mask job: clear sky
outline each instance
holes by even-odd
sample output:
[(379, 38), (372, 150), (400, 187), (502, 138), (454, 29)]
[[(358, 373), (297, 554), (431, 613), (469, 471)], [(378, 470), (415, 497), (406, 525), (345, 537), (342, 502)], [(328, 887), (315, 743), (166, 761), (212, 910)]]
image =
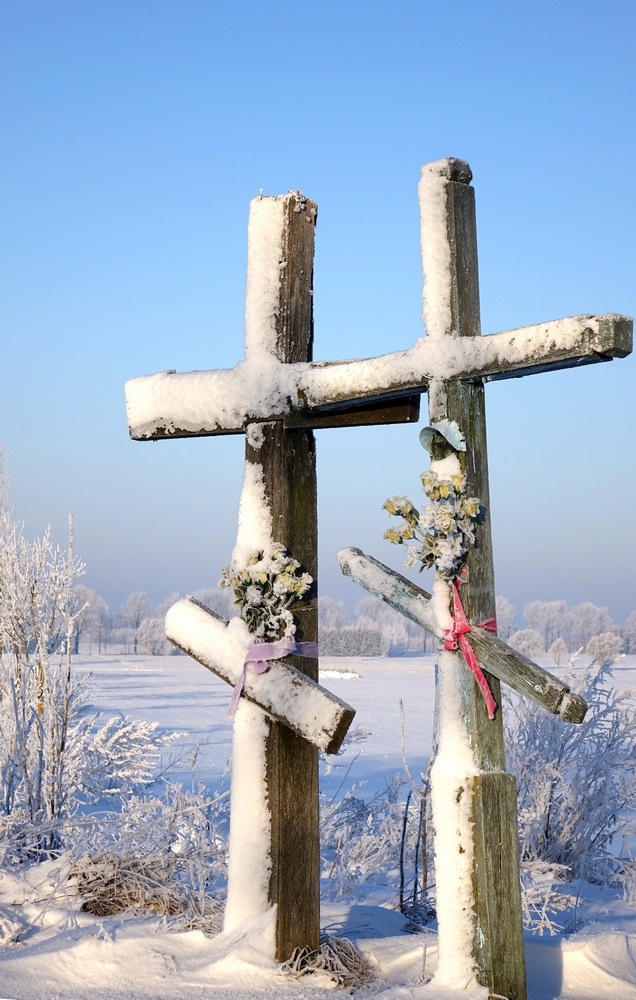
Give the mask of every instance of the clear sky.
[[(87, 563), (86, 579), (115, 609), (132, 590), (146, 590), (154, 601), (215, 583), (234, 541), (242, 468), (242, 438), (218, 438), (141, 444), (128, 440), (123, 399), (123, 381), (138, 374), (232, 366), (241, 356), (248, 202), (261, 189), (272, 195), (297, 187), (319, 202), (315, 277), (316, 359), (367, 356), (410, 346), (421, 333), (421, 275), (416, 187), (421, 164), (450, 154), (470, 161), (477, 193), (483, 333), (579, 313), (636, 312), (634, 72), (635, 6), (629, 2), (462, 0), (450, 3), (357, 0), (302, 3), (195, 0), (6, 0), (0, 7), (0, 316), (2, 355), (0, 435), (9, 456), (16, 509), (32, 536), (50, 526), (63, 542), (67, 510), (75, 513), (76, 548)], [(497, 588), (518, 606), (534, 598), (605, 603), (618, 622), (636, 607), (634, 568), (636, 557), (635, 360), (494, 384), (486, 389)], [(354, 544), (399, 567), (400, 551), (381, 539), (389, 520), (380, 504), (396, 492), (420, 500), (419, 473), (427, 464), (414, 426), (318, 432), (322, 592), (354, 604), (363, 593), (338, 573), (335, 552)]]

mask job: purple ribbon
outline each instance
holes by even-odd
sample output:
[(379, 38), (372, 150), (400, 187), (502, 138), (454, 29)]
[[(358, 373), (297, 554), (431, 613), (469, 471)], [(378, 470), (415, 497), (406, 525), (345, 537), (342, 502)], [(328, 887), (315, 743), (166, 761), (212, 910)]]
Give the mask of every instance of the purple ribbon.
[(244, 688), (249, 664), (257, 675), (264, 673), (270, 666), (270, 660), (276, 660), (292, 654), (301, 656), (314, 658), (318, 656), (318, 642), (296, 642), (291, 636), (287, 636), (282, 639), (272, 643), (267, 643), (255, 641), (246, 656), (241, 674), (233, 692), (228, 712), (229, 718), (234, 718), (240, 696)]

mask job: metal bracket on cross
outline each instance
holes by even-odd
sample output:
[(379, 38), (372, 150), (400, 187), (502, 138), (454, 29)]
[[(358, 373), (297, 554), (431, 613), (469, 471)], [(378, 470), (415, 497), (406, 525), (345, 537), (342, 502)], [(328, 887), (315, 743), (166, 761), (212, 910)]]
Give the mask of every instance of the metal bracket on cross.
[[(265, 711), (273, 719), (282, 723), (326, 753), (337, 753), (355, 715), (353, 708), (284, 660), (272, 660), (266, 673), (258, 674), (248, 670), (243, 690), (244, 696)], [(186, 598), (173, 605), (165, 616), (166, 637), (175, 645), (233, 687), (239, 682), (246, 656), (253, 644), (253, 638), (241, 618), (233, 618), (230, 623), (193, 598)]]

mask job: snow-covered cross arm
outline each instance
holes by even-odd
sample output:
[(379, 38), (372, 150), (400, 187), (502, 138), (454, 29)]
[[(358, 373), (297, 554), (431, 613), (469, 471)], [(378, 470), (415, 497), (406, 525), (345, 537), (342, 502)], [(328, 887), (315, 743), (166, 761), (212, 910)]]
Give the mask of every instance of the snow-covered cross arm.
[[(588, 706), (582, 697), (572, 692), (567, 684), (483, 629), (476, 627), (471, 630), (469, 640), (482, 667), (522, 695), (529, 698), (551, 713), (560, 715), (565, 721), (578, 724), (583, 722)], [(431, 602), (431, 595), (400, 574), (356, 548), (347, 548), (337, 553), (342, 573), (369, 592), (439, 639), (444, 638), (444, 631), (439, 627)]]
[(382, 420), (367, 420), (361, 408), (358, 423), (389, 422), (393, 406), (396, 419), (407, 421), (407, 412), (418, 404), (404, 394), (426, 391), (431, 379), (498, 380), (623, 358), (631, 352), (633, 319), (615, 314), (572, 317), (480, 337), (458, 337), (449, 332), (435, 338), (421, 337), (412, 348), (369, 359), (288, 365), (275, 361), (264, 371), (262, 364), (241, 361), (232, 369), (184, 373), (166, 372), (132, 379), (125, 385), (130, 436), (136, 440), (242, 433), (249, 422), (281, 418), (287, 426), (326, 426), (341, 412), (353, 417), (352, 408), (372, 401), (385, 404), (386, 414)]
[[(282, 723), (326, 753), (338, 753), (356, 711), (339, 698), (283, 660), (272, 660), (266, 673), (258, 674), (248, 669), (242, 693), (246, 698), (267, 712), (270, 717)], [(240, 681), (246, 656), (253, 645), (253, 639), (243, 620), (237, 617), (228, 622), (195, 599), (187, 598), (173, 605), (166, 616), (166, 637), (175, 645), (233, 687)]]

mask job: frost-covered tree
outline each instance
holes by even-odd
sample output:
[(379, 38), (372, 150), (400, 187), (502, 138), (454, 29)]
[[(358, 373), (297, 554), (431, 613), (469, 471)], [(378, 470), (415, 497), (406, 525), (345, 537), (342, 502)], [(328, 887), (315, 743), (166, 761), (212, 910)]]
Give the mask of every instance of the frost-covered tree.
[[(402, 652), (408, 648), (409, 638), (408, 621), (404, 616), (390, 606), (374, 597), (368, 597), (360, 600), (356, 606), (356, 628), (367, 631), (380, 631), (389, 650), (393, 654)], [(418, 630), (420, 637), (422, 630)], [(419, 642), (421, 649), (421, 638)]]
[(587, 655), (591, 657), (593, 663), (597, 663), (599, 667), (611, 666), (619, 657), (622, 645), (621, 637), (611, 632), (605, 632), (591, 638), (587, 645), (586, 651)]
[(625, 632), (627, 644), (627, 651), (631, 654), (636, 653), (636, 611), (632, 611), (628, 617), (625, 628)]
[(581, 647), (585, 648), (592, 637), (602, 633), (611, 631), (613, 623), (606, 607), (598, 607), (590, 602), (585, 602), (573, 608), (571, 612), (572, 624), (570, 643), (570, 651)]
[(555, 664), (558, 667), (565, 663), (568, 657), (568, 650), (566, 642), (562, 637), (558, 637), (549, 648), (548, 653)]
[(350, 627), (351, 623), (348, 616), (344, 602), (340, 601), (336, 602), (331, 597), (323, 596), (318, 599), (319, 630), (337, 630)]
[(540, 633), (542, 637), (543, 651), (549, 648), (555, 639), (561, 634), (568, 609), (565, 601), (537, 601), (529, 602), (524, 608), (524, 616), (530, 628)]
[(154, 735), (155, 726), (117, 717), (101, 722), (97, 716), (88, 716), (84, 681), (76, 679), (72, 666), (73, 633), (76, 619), (84, 607), (76, 587), (84, 566), (72, 553), (70, 543), (67, 552), (52, 544), (48, 530), (42, 538), (30, 542), (6, 509), (0, 513), (0, 813), (4, 851), (13, 851), (14, 860), (45, 856), (63, 845), (65, 826), (83, 802), (95, 801), (99, 796), (128, 793), (138, 782), (149, 780), (161, 746), (167, 739)]
[(133, 651), (137, 654), (138, 634), (138, 630), (144, 618), (152, 617), (152, 607), (147, 595), (145, 592), (133, 592), (122, 606), (121, 613), (124, 621), (132, 631), (133, 637)]
[(143, 647), (152, 655), (164, 655), (169, 653), (171, 648), (165, 634), (164, 621), (163, 617), (149, 617), (144, 619), (138, 629), (137, 634), (139, 645)]
[(506, 643), (514, 630), (514, 622), (516, 613), (516, 609), (508, 599), (503, 596), (496, 596), (496, 603), (497, 636)]
[(98, 643), (98, 652), (101, 653), (106, 651), (108, 639), (112, 624), (112, 618), (108, 606), (103, 598), (97, 594), (93, 600), (90, 630), (91, 638)]
[(543, 643), (543, 637), (537, 630), (531, 629), (516, 631), (509, 639), (509, 645), (524, 655), (531, 659), (535, 659), (542, 654), (544, 650)]
[(155, 616), (163, 621), (169, 609), (180, 600), (180, 594), (177, 592), (173, 592), (165, 598), (157, 607)]
[(94, 590), (81, 584), (76, 584), (73, 588), (72, 601), (73, 621), (73, 653), (78, 654), (80, 639), (86, 635), (92, 635), (96, 602), (98, 596)]
[(202, 588), (190, 595), (223, 617), (229, 619), (237, 615), (237, 609), (234, 605), (234, 598), (232, 593), (229, 589), (211, 588)]

